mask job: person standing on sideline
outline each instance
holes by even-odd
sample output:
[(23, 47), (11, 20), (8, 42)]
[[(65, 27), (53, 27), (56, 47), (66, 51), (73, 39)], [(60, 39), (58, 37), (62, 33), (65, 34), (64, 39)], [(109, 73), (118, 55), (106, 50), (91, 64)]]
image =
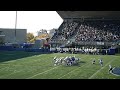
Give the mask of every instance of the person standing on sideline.
[(103, 60), (101, 58), (99, 62), (102, 67), (103, 67)]

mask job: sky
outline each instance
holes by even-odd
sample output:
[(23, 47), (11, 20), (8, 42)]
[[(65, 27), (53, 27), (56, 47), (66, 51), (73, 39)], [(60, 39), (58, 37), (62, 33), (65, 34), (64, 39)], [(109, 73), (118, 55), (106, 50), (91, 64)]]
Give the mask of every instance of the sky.
[[(61, 17), (58, 15), (56, 11), (17, 11), (17, 25), (16, 28), (19, 29), (27, 29), (27, 33), (29, 32), (35, 34), (33, 35), (37, 35), (37, 31), (39, 31), (41, 29), (45, 29), (49, 31), (51, 29), (55, 28), (59, 28), (59, 27), (63, 21)], [(0, 28), (15, 28), (16, 12), (16, 11), (0, 11)]]

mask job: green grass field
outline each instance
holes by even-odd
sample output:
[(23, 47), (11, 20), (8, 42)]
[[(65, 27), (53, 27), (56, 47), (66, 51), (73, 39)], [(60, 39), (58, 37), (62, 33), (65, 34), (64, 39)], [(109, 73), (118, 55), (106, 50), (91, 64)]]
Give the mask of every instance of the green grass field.
[[(81, 58), (81, 61), (80, 61), (78, 66), (66, 66), (62, 65), (56, 66), (53, 65), (53, 60), (54, 56), (60, 57), (64, 57), (72, 55), (72, 54), (59, 53), (45, 54), (40, 54), (37, 52), (23, 52), (5, 51), (3, 52), (4, 51), (0, 52), (0, 79), (120, 79), (120, 76), (116, 76), (108, 73), (108, 69), (109, 69), (108, 65), (110, 64), (114, 67), (120, 67), (120, 54), (116, 55), (91, 55), (79, 54), (75, 54), (75, 56)], [(101, 56), (103, 59), (104, 65), (102, 68), (99, 64), (98, 58), (99, 60)], [(93, 58), (97, 59), (96, 60), (96, 64), (94, 65), (93, 66), (91, 62)]]

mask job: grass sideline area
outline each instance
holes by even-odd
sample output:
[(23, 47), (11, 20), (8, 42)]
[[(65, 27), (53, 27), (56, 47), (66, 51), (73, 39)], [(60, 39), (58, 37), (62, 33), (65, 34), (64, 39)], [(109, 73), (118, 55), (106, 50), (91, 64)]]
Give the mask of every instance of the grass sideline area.
[[(120, 54), (114, 55), (94, 55), (76, 54), (56, 53), (46, 54), (41, 54), (38, 52), (33, 52), (9, 51), (4, 51), (0, 52), (0, 79), (120, 79), (120, 76), (116, 76), (110, 73), (108, 73), (109, 66), (107, 65), (111, 64), (114, 67), (119, 67), (120, 65)], [(63, 66), (65, 65), (54, 66), (53, 61), (54, 56), (61, 57), (72, 56), (75, 55), (76, 57), (81, 58), (81, 61), (80, 61), (78, 66)], [(103, 66), (102, 68), (99, 64), (99, 60), (102, 56), (103, 62)], [(97, 59), (96, 60), (96, 64), (94, 66), (92, 63), (93, 58)]]

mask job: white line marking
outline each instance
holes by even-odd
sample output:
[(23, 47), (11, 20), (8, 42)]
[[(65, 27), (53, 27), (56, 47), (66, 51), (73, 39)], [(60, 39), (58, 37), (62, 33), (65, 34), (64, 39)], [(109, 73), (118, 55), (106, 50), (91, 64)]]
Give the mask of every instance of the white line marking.
[(83, 67), (89, 64), (88, 62), (87, 64), (83, 65), (80, 67), (75, 69), (68, 73), (64, 75), (57, 79), (60, 79), (65, 76), (77, 70), (78, 69)]
[(52, 68), (43, 72), (37, 74), (27, 78), (25, 79), (29, 79), (32, 78), (41, 74), (46, 73), (56, 68), (61, 67), (59, 66)]
[[(39, 60), (43, 60), (43, 59), (39, 59), (39, 58), (38, 59), (31, 60), (28, 62), (29, 59), (26, 59), (24, 60), (25, 61), (24, 63), (31, 63), (31, 62), (35, 62)], [(12, 64), (13, 62), (19, 62), (19, 60), (21, 60), (22, 58), (19, 59), (16, 59), (16, 60), (5, 61), (5, 63), (8, 63), (11, 62)], [(34, 56), (28, 57), (27, 58), (30, 58)], [(0, 64), (4, 64), (4, 62)], [(27, 60), (27, 61), (26, 61)]]
[(8, 69), (9, 67), (8, 66), (6, 67), (4, 67), (0, 69), (0, 71), (4, 70), (6, 68)]
[[(32, 78), (41, 74), (46, 73), (56, 68), (61, 67), (59, 66), (54, 68), (53, 68), (45, 71), (32, 76), (25, 79), (29, 79)], [(82, 56), (82, 58), (83, 58), (83, 57)]]
[[(45, 71), (37, 74), (30, 77), (27, 77), (29, 78), (27, 79), (32, 78), (38, 75), (45, 73), (54, 69), (60, 67), (60, 66), (53, 68)], [(13, 72), (15, 73), (12, 73), (6, 76), (8, 76), (12, 74), (17, 73), (17, 72)], [(18, 72), (19, 72), (23, 71), (21, 70), (19, 71)], [(16, 64), (15, 66), (17, 66)], [(8, 66), (7, 68), (9, 68)], [(82, 58), (83, 58), (83, 57), (82, 56)], [(2, 69), (3, 69), (3, 68), (2, 67)]]
[[(20, 70), (20, 71), (14, 72), (4, 76), (8, 76), (12, 74), (14, 74), (25, 70)], [(0, 72), (2, 69), (5, 69), (5, 68), (9, 69), (10, 68), (10, 66), (8, 66), (0, 69)], [(11, 65), (11, 66), (24, 66), (24, 65)], [(35, 60), (34, 61), (38, 61), (39, 59)], [(0, 78), (3, 77), (3, 76), (0, 76)], [(41, 61), (42, 59), (40, 59)], [(7, 65), (9, 65), (8, 63)], [(44, 65), (46, 65), (45, 63)], [(33, 62), (33, 61), (32, 62)], [(4, 65), (4, 64), (3, 64)], [(6, 64), (5, 65), (6, 65)], [(40, 67), (41, 67), (41, 66)]]
[[(75, 69), (68, 73), (64, 75), (57, 79), (60, 79), (65, 76), (71, 73), (72, 72), (73, 72), (78, 69), (88, 64), (88, 63), (80, 67)], [(87, 57), (84, 56), (83, 55), (82, 59), (88, 57), (86, 56)]]
[(11, 75), (22, 71), (23, 70), (17, 71), (15, 69), (15, 71), (7, 75), (0, 76), (0, 78), (5, 78)]
[[(7, 75), (1, 76), (0, 77), (0, 78), (5, 76), (9, 76), (9, 75), (17, 73), (22, 71), (26, 71), (23, 69), (22, 70), (16, 71), (16, 70), (13, 72)], [(2, 68), (3, 69), (7, 68), (8, 69), (11, 67), (9, 66)], [(10, 65), (13, 66), (25, 66), (23, 65)], [(38, 66), (41, 67), (43, 66)], [(0, 70), (1, 72), (1, 68)], [(45, 64), (44, 63), (44, 65), (45, 65)], [(33, 67), (34, 67), (34, 66), (33, 65)]]
[(103, 67), (96, 72), (91, 76), (87, 79), (90, 79), (94, 77), (94, 76), (104, 68), (111, 63), (114, 59), (109, 62)]

